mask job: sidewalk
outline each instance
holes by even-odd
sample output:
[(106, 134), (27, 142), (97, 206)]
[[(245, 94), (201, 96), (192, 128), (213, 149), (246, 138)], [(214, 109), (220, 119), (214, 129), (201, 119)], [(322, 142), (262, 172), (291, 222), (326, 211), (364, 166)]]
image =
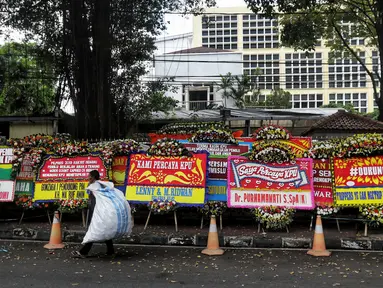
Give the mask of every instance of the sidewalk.
[[(309, 231), (309, 225), (301, 225), (295, 224), (290, 229), (290, 233), (282, 231), (269, 231), (258, 233), (256, 225), (230, 226), (224, 226), (222, 231), (219, 231), (220, 244), (222, 247), (255, 248), (310, 248), (312, 243), (313, 233)], [(170, 222), (168, 225), (149, 225), (145, 232), (142, 224), (136, 224), (134, 228), (131, 236), (116, 241), (116, 243), (121, 244), (161, 245), (190, 246), (205, 247), (207, 244), (208, 226), (206, 222), (204, 229), (194, 226), (179, 226), (179, 231), (175, 232), (174, 224)], [(336, 225), (333, 222), (324, 220), (324, 230), (327, 248), (332, 249), (365, 250), (383, 251), (383, 231), (370, 229), (368, 237), (363, 237), (363, 231), (356, 231), (355, 225), (350, 223), (341, 223), (341, 233), (336, 229)], [(51, 227), (47, 220), (46, 223), (38, 222), (26, 222), (19, 225), (18, 222), (0, 222), (0, 239), (39, 240), (48, 242), (50, 237), (50, 231)], [(70, 242), (81, 243), (85, 234), (85, 230), (79, 221), (71, 221), (65, 222), (65, 219), (62, 224), (63, 236), (63, 242)]]

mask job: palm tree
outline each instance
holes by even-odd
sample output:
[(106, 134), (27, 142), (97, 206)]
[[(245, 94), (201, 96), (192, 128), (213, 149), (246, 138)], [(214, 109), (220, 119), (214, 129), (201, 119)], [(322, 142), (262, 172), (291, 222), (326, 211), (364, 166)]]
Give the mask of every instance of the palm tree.
[(220, 83), (217, 83), (219, 89), (217, 90), (219, 91), (223, 90), (222, 97), (225, 101), (224, 105), (226, 109), (226, 101), (230, 96), (231, 98), (231, 93), (230, 89), (233, 85), (233, 78), (231, 73), (229, 72), (228, 74), (224, 75), (220, 75), (221, 81)]
[(233, 79), (234, 84), (230, 88), (231, 93), (231, 97), (234, 101), (236, 106), (241, 109), (244, 108), (245, 99), (245, 95), (249, 93), (251, 90), (251, 79), (248, 75), (244, 75), (242, 76), (235, 76)]

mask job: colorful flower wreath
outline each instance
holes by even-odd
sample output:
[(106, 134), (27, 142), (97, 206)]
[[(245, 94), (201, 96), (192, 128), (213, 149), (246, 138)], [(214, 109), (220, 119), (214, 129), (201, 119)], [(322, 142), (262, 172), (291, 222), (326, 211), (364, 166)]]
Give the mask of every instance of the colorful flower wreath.
[(206, 216), (212, 216), (210, 215), (218, 216), (222, 215), (226, 210), (227, 208), (227, 204), (226, 202), (216, 201), (210, 201), (206, 203), (205, 203), (203, 207), (204, 208), (199, 208), (199, 212), (205, 215)]
[(312, 148), (304, 154), (304, 157), (310, 157), (316, 159), (327, 159), (331, 157), (349, 158), (354, 157), (365, 157), (379, 155), (383, 155), (383, 137), (379, 134), (358, 134), (342, 139), (333, 139), (324, 141), (320, 141), (314, 142)]
[(106, 166), (110, 168), (112, 164), (114, 156), (126, 156), (133, 152), (137, 152), (141, 149), (139, 143), (134, 140), (130, 139), (126, 139), (124, 140), (118, 140), (107, 142), (94, 143), (89, 145), (93, 152), (101, 152), (103, 160)]
[(344, 141), (339, 141), (338, 148), (343, 157), (356, 157), (360, 156), (364, 157), (376, 155), (383, 155), (383, 137), (378, 134), (358, 134), (351, 137), (347, 137)]
[(212, 129), (204, 130), (199, 130), (191, 137), (190, 142), (196, 143), (200, 142), (213, 143), (221, 143), (234, 144), (238, 144), (237, 140), (233, 137), (232, 133), (224, 130), (220, 130), (215, 128), (210, 128)]
[(152, 200), (154, 201), (150, 201), (148, 205), (149, 210), (155, 214), (165, 214), (176, 210), (177, 206), (176, 203), (177, 205), (176, 201), (172, 201), (164, 200), (166, 201), (156, 200)]
[(70, 156), (85, 155), (89, 154), (89, 147), (87, 142), (85, 141), (80, 142), (74, 141), (75, 142), (65, 143), (55, 146), (54, 151), (53, 151), (55, 155), (64, 156)]
[(331, 140), (327, 141), (319, 141), (313, 142), (312, 147), (308, 151), (304, 152), (303, 156), (304, 158), (323, 159), (328, 159), (336, 154), (335, 152), (336, 142), (337, 141)]
[(374, 227), (378, 227), (382, 225), (383, 223), (383, 206), (370, 206), (368, 207), (359, 207), (359, 211), (361, 215), (365, 220), (367, 224)]
[(164, 138), (157, 141), (151, 146), (147, 152), (148, 155), (155, 156), (188, 156), (189, 152), (179, 141), (166, 138)]
[(261, 127), (253, 133), (253, 138), (256, 140), (287, 140), (291, 138), (292, 137), (291, 133), (287, 130), (285, 128), (273, 125), (272, 125)]
[(13, 150), (12, 170), (11, 175), (11, 180), (15, 180), (17, 176), (21, 170), (22, 161), (23, 161), (25, 153), (25, 151), (24, 147), (14, 147)]
[(263, 141), (261, 142), (254, 142), (251, 153), (248, 157), (251, 161), (255, 161), (267, 163), (283, 163), (293, 161), (295, 157), (294, 153), (288, 145), (281, 143), (272, 141), (268, 142)]
[(265, 226), (266, 229), (283, 229), (293, 222), (293, 218), (296, 210), (290, 208), (282, 207), (268, 206), (270, 207), (260, 207), (253, 210), (253, 214), (258, 222)]
[(47, 151), (45, 148), (41, 147), (37, 147), (30, 149), (30, 151), (23, 157), (27, 157), (29, 158), (31, 163), (32, 169), (36, 170), (42, 163), (42, 159), (47, 155)]
[(60, 211), (62, 213), (74, 213), (80, 210), (84, 209), (88, 207), (88, 200), (86, 199), (70, 199), (68, 200), (61, 200), (56, 203), (58, 206), (58, 211)]
[(334, 215), (334, 214), (338, 213), (340, 209), (339, 208), (334, 206), (319, 205), (316, 207), (316, 211), (317, 215), (326, 216)]
[(176, 123), (168, 124), (162, 127), (157, 133), (160, 134), (170, 135), (181, 134), (193, 134), (200, 130), (204, 130), (212, 128), (227, 131), (231, 131), (225, 126), (224, 122), (186, 122), (182, 123)]
[(24, 210), (31, 210), (35, 208), (33, 200), (31, 196), (25, 195), (21, 195), (19, 196), (15, 196), (15, 202), (16, 206), (21, 208)]
[(34, 202), (32, 197), (28, 195), (19, 195), (15, 197), (15, 202), (16, 206), (21, 208), (24, 210), (32, 210), (36, 209), (49, 208), (49, 204), (51, 203), (39, 202)]

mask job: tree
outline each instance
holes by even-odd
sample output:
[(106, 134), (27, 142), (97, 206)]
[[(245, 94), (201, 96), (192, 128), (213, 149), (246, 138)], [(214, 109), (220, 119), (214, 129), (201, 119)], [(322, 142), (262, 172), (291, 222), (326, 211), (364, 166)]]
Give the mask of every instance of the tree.
[(339, 103), (331, 103), (329, 104), (323, 105), (319, 108), (342, 108), (348, 111), (349, 112), (357, 114), (359, 113), (354, 107), (352, 104), (348, 104), (344, 105)]
[(275, 109), (287, 109), (291, 108), (291, 104), (292, 94), (287, 91), (282, 90), (284, 89), (275, 89), (266, 97), (265, 106)]
[(222, 97), (225, 101), (224, 105), (226, 108), (227, 104), (226, 101), (229, 97), (230, 99), (231, 92), (230, 94), (230, 89), (233, 85), (233, 78), (231, 73), (229, 72), (228, 74), (224, 75), (220, 75), (221, 80), (218, 84), (218, 93), (219, 91), (223, 91), (222, 93)]
[[(255, 13), (261, 12), (271, 16), (275, 15), (277, 10), (282, 14), (280, 21), (282, 28), (281, 35), (282, 45), (307, 51), (311, 50), (315, 50), (315, 46), (319, 38), (328, 39), (325, 44), (330, 48), (334, 58), (351, 58), (357, 60), (366, 72), (372, 82), (374, 93), (375, 101), (379, 108), (379, 120), (383, 121), (383, 79), (382, 75), (383, 67), (383, 0), (310, 0), (306, 1), (296, 0), (277, 1), (269, 0), (244, 0)], [(365, 45), (378, 53), (380, 62), (378, 69), (373, 68), (359, 55), (360, 47), (353, 45), (352, 38), (359, 38), (364, 39)]]
[(44, 47), (54, 55), (59, 86), (56, 102), (60, 101), (67, 91), (74, 104), (78, 129), (77, 136), (87, 138), (107, 138), (123, 135), (129, 123), (123, 120), (130, 119), (130, 115), (125, 115), (127, 109), (121, 109), (122, 99), (127, 99), (132, 91), (139, 92), (139, 79), (146, 72), (145, 61), (150, 61), (154, 50), (154, 37), (160, 33), (165, 27), (164, 14), (170, 11), (178, 11), (184, 13), (196, 13), (201, 12), (201, 6), (211, 6), (215, 4), (214, 0), (157, 0), (149, 1), (129, 0), (48, 0), (44, 1), (36, 0), (25, 1), (11, 0), (0, 0), (1, 13), (0, 18), (1, 27), (10, 27), (23, 32), (26, 36), (37, 40)]
[(172, 78), (162, 78), (147, 83), (143, 86), (139, 84), (135, 87), (130, 87), (132, 88), (131, 92), (127, 98), (122, 101), (128, 101), (128, 103), (120, 106), (124, 113), (129, 116), (128, 120), (136, 124), (142, 120), (150, 120), (153, 112), (162, 112), (166, 114), (177, 106), (178, 101), (171, 97), (166, 96), (166, 92), (171, 92), (175, 93), (177, 91), (177, 87), (168, 84), (175, 80)]
[(55, 73), (53, 69), (52, 60), (48, 52), (38, 48), (35, 44), (29, 43), (8, 43), (0, 47), (0, 111), (1, 115), (22, 115), (26, 116), (51, 113), (54, 109), (55, 91)]
[(234, 76), (230, 73), (225, 75), (221, 75), (221, 81), (219, 85), (220, 90), (224, 90), (224, 97), (233, 99), (235, 104), (239, 108), (244, 108), (245, 104), (245, 97), (248, 93), (252, 91), (252, 84), (250, 76), (244, 75), (240, 76), (236, 75)]

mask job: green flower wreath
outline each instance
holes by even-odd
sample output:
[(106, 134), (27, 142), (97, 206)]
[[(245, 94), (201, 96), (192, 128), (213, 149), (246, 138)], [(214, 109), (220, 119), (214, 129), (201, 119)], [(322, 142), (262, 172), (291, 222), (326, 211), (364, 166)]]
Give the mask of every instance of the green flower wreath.
[(151, 146), (147, 152), (148, 155), (155, 156), (189, 156), (190, 153), (179, 141), (165, 138), (164, 138), (157, 141)]
[(292, 137), (291, 133), (287, 130), (285, 128), (272, 125), (261, 127), (253, 134), (253, 136), (256, 140), (287, 140), (291, 138)]
[(251, 153), (248, 158), (252, 161), (255, 161), (267, 163), (283, 163), (292, 161), (296, 158), (294, 154), (289, 146), (285, 144), (272, 141), (270, 142), (255, 142), (252, 149)]
[(221, 143), (234, 144), (238, 144), (237, 140), (233, 137), (232, 133), (227, 131), (213, 128), (206, 130), (199, 130), (191, 137), (190, 142), (196, 143), (200, 142), (211, 143)]

